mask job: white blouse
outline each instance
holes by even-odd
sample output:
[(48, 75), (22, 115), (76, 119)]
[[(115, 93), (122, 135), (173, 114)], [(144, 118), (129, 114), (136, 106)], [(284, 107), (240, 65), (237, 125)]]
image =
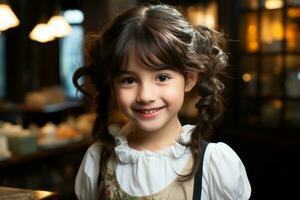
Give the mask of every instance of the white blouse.
[[(116, 138), (117, 144), (115, 150), (117, 157), (115, 167), (116, 177), (121, 188), (130, 195), (139, 196), (144, 196), (156, 193), (168, 186), (180, 173), (187, 163), (191, 153), (189, 149), (176, 142), (176, 143), (159, 151), (153, 152), (147, 150), (139, 151), (129, 147), (127, 141), (126, 134), (129, 128), (125, 126)], [(203, 166), (202, 185), (202, 193), (201, 200), (219, 199), (238, 200), (250, 199), (251, 189), (244, 166), (237, 154), (226, 144), (220, 142), (218, 143), (209, 143), (205, 153)], [(75, 192), (79, 200), (94, 200), (98, 199), (98, 194), (97, 181), (99, 170), (99, 153), (102, 146), (98, 143), (94, 143), (87, 151), (82, 162), (77, 175), (75, 185)], [(192, 129), (196, 126), (190, 125), (185, 125), (179, 139), (184, 142), (190, 141)]]

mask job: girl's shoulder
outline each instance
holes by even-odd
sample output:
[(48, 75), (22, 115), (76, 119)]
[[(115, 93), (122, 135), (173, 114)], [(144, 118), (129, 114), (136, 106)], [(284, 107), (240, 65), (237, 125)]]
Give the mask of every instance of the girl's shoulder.
[(98, 196), (97, 181), (99, 170), (100, 154), (101, 148), (101, 144), (97, 142), (96, 142), (90, 146), (86, 152), (80, 166), (76, 177), (75, 184), (75, 192), (78, 199), (97, 199)]
[(94, 143), (90, 145), (87, 151), (87, 153), (93, 154), (97, 152), (101, 151), (102, 145), (100, 142), (94, 142)]
[(86, 152), (86, 157), (87, 155), (93, 158), (94, 159), (100, 159), (100, 153), (102, 148), (102, 144), (99, 142), (95, 142), (90, 146), (89, 146), (88, 150)]
[(204, 182), (205, 186), (211, 195), (213, 195), (214, 199), (220, 199), (218, 198), (226, 196), (226, 199), (249, 199), (251, 191), (251, 187), (247, 175), (246, 170), (243, 163), (235, 151), (231, 147), (226, 144), (222, 142), (216, 143), (209, 143), (206, 149), (203, 166), (203, 170)]
[(97, 169), (95, 169), (95, 166), (98, 166), (98, 164), (100, 161), (100, 157), (102, 146), (103, 145), (99, 142), (96, 142), (92, 144), (87, 150), (82, 161), (82, 164), (83, 170), (87, 175), (92, 174), (94, 174)]
[(210, 159), (208, 160), (211, 162), (223, 162), (225, 161), (231, 164), (239, 163), (240, 161), (240, 159), (236, 152), (228, 145), (222, 142), (215, 143), (211, 142), (209, 142), (207, 148), (206, 147), (205, 157)]
[(240, 172), (241, 173), (245, 173), (244, 175), (246, 176), (245, 168), (243, 163), (242, 161), (236, 152), (228, 145), (222, 142), (217, 142), (219, 143), (208, 143), (208, 145), (205, 152), (204, 159), (204, 165), (208, 167), (212, 172), (216, 172), (218, 171), (222, 172), (221, 175), (225, 175), (227, 174)]

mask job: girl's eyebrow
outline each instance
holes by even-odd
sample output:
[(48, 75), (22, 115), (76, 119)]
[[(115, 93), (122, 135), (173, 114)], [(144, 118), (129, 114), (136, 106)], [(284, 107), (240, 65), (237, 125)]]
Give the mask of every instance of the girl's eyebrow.
[[(120, 70), (117, 75), (117, 76), (126, 75), (124, 74), (129, 75), (135, 75), (137, 74), (133, 71), (128, 70), (124, 69), (126, 70)], [(150, 68), (151, 71), (163, 71), (168, 70), (175, 71), (173, 70), (169, 67), (164, 67), (162, 68), (156, 69), (152, 69)]]
[(121, 70), (120, 72), (119, 70), (118, 76), (125, 75), (123, 74), (135, 75), (136, 73), (132, 71), (128, 70)]

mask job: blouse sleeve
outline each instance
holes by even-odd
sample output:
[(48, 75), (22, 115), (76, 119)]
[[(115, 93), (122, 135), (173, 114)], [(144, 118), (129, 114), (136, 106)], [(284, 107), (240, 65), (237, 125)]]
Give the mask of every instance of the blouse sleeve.
[(85, 155), (78, 171), (77, 174), (75, 182), (75, 193), (78, 199), (81, 200), (96, 200), (98, 199), (98, 195), (97, 180), (99, 172), (100, 150), (101, 148), (99, 143), (96, 143), (91, 146), (90, 146)]
[(206, 193), (209, 197), (209, 199), (238, 200), (245, 200), (250, 198), (251, 191), (251, 187), (247, 176), (245, 168), (242, 162), (236, 153), (227, 145), (223, 143), (211, 143), (207, 148), (205, 155), (204, 162), (203, 172), (204, 186), (206, 183), (206, 188), (202, 188)]

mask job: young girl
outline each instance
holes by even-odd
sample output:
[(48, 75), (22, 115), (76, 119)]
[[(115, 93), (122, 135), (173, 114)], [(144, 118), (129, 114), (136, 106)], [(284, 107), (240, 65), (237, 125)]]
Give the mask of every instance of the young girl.
[[(93, 136), (98, 140), (87, 151), (79, 170), (76, 179), (75, 191), (78, 198), (82, 200), (113, 199), (168, 199), (172, 200), (213, 199), (249, 199), (251, 190), (244, 166), (234, 151), (224, 143), (207, 143), (203, 140), (204, 136), (212, 132), (212, 125), (220, 116), (223, 111), (222, 98), (221, 94), (224, 87), (219, 78), (227, 64), (227, 56), (223, 50), (224, 46), (224, 40), (222, 34), (202, 26), (192, 27), (175, 8), (165, 5), (148, 5), (135, 7), (118, 16), (104, 32), (95, 38), (94, 42), (89, 51), (91, 63), (87, 66), (78, 69), (74, 76), (74, 83), (79, 90), (85, 92), (78, 83), (78, 79), (82, 76), (89, 76), (97, 91), (96, 101), (98, 114), (93, 129)], [(201, 97), (196, 105), (198, 112), (196, 125), (182, 125), (179, 120), (178, 115), (184, 101), (185, 94), (194, 88)], [(128, 122), (115, 137), (110, 134), (108, 128), (109, 107), (112, 99), (116, 102), (120, 111), (128, 118)]]

